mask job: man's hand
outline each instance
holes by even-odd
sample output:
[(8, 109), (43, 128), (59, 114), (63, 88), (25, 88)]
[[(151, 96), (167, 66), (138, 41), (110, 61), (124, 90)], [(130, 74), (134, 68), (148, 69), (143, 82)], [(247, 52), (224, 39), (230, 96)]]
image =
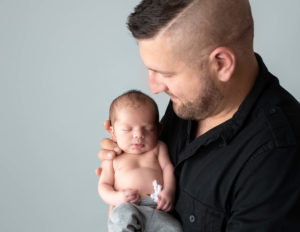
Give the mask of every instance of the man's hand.
[[(118, 155), (122, 153), (122, 150), (118, 147), (117, 143), (113, 141), (114, 140), (107, 138), (105, 138), (101, 140), (100, 145), (102, 148), (98, 153), (98, 157), (101, 161), (106, 160), (111, 160), (115, 158)], [(110, 120), (106, 120), (103, 125), (105, 130), (109, 133), (110, 131), (110, 127), (111, 125)], [(95, 170), (97, 176), (100, 176), (102, 171), (101, 167), (100, 167)]]
[(174, 198), (172, 193), (168, 193), (168, 192), (163, 190), (159, 195), (159, 198), (157, 204), (157, 208), (155, 209), (161, 210), (167, 212), (171, 211), (173, 207), (173, 200)]

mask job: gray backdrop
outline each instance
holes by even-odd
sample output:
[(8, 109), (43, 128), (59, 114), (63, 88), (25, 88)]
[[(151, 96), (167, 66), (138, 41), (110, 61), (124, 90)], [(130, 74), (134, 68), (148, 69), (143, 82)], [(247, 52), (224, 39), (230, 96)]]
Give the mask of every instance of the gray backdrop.
[[(150, 94), (147, 83), (147, 73), (140, 59), (137, 45), (126, 28), (125, 23), (128, 15), (139, 0), (113, 0), (107, 1), (89, 0), (0, 0), (0, 123), (0, 231), (7, 232), (25, 231), (30, 232), (63, 232), (106, 231), (107, 207), (97, 195), (97, 178), (93, 171), (100, 163), (97, 157), (100, 139), (107, 135), (101, 125), (107, 117), (109, 104), (114, 97), (129, 89), (137, 88)], [(256, 25), (255, 48), (261, 54), (270, 70), (279, 77), (282, 84), (299, 100), (300, 96), (299, 88), (300, 44), (300, 0), (251, 0)], [(168, 99), (162, 94), (154, 97), (162, 114)]]

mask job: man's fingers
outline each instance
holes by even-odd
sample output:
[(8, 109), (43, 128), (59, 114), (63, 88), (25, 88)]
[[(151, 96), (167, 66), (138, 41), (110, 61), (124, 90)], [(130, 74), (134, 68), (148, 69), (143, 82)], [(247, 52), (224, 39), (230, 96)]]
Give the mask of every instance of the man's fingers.
[(99, 177), (101, 175), (102, 169), (103, 168), (97, 168), (95, 171), (96, 175)]
[(111, 160), (115, 158), (116, 156), (115, 152), (114, 151), (102, 149), (102, 151), (101, 149), (98, 153), (98, 157), (101, 161), (106, 160)]
[(103, 149), (108, 150), (114, 151), (117, 155), (119, 155), (123, 152), (122, 151), (118, 146), (117, 143), (112, 140), (108, 138), (105, 138), (101, 140), (100, 145)]
[(112, 140), (113, 139), (108, 138), (104, 138), (100, 141), (100, 145), (103, 149), (110, 150), (114, 150), (115, 147), (117, 147), (117, 143)]

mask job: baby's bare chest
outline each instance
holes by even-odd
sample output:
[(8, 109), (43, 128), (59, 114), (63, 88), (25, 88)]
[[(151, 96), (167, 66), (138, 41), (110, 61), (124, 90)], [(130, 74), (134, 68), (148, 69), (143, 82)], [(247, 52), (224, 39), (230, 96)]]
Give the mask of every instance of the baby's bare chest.
[(152, 193), (153, 189), (152, 183), (155, 179), (159, 184), (163, 185), (162, 172), (159, 164), (158, 157), (155, 153), (148, 153), (146, 154), (137, 155), (129, 154), (122, 154), (116, 159), (114, 164), (115, 178), (114, 188), (118, 190), (125, 189), (134, 189), (138, 190), (139, 194), (142, 196), (146, 196)]
[(158, 156), (154, 151), (142, 154), (123, 154), (116, 159), (115, 166), (115, 171), (129, 170), (142, 168), (146, 168), (155, 169), (160, 168), (158, 160)]

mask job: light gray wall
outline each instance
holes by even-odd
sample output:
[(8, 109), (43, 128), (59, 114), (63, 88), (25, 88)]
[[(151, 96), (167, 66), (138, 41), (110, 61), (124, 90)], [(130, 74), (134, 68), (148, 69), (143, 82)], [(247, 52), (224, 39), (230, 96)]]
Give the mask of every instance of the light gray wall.
[(281, 84), (300, 101), (300, 76), (299, 72), (300, 64), (300, 56), (299, 58), (300, 50), (300, 1), (298, 0), (289, 0), (285, 1), (279, 0), (250, 0), (252, 7), (253, 14), (255, 25), (255, 38), (254, 43), (256, 51), (261, 54), (269, 70), (270, 71), (279, 78)]
[[(103, 121), (107, 118), (109, 104), (114, 97), (129, 89), (135, 88), (150, 93), (147, 84), (146, 71), (140, 59), (136, 42), (131, 37), (125, 26), (127, 16), (139, 0), (112, 0), (108, 1), (90, 0), (0, 0), (0, 160), (0, 231), (9, 232), (23, 231), (30, 232), (59, 232), (106, 231), (107, 207), (97, 195), (97, 179), (93, 171), (100, 163), (97, 157), (98, 143), (102, 137), (107, 136), (102, 127)], [(300, 26), (300, 0), (251, 0), (256, 26), (255, 48), (263, 57), (270, 70), (279, 77), (283, 85), (300, 100), (300, 84), (298, 70), (300, 66)], [(154, 96), (162, 113), (168, 100), (165, 95)]]

